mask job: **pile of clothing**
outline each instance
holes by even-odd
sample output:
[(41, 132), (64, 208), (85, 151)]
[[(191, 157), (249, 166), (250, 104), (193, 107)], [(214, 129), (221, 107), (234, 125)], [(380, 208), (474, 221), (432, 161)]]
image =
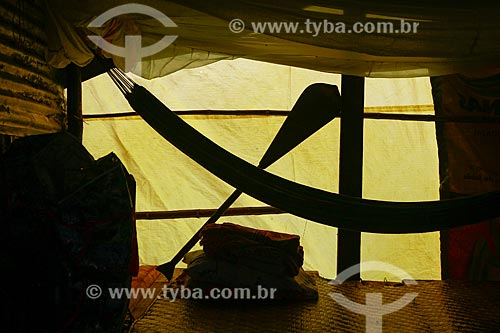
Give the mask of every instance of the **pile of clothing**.
[(201, 243), (203, 250), (193, 251), (185, 255), (184, 262), (188, 265), (182, 276), (183, 284), (191, 288), (202, 288), (206, 290), (213, 288), (247, 288), (252, 291), (252, 295), (256, 295), (259, 288), (274, 289), (273, 299), (295, 299), (302, 300), (319, 298), (314, 278), (302, 269), (304, 254), (303, 248), (300, 244), (300, 236), (264, 230), (255, 229), (226, 222), (221, 224), (210, 224), (204, 227), (201, 232)]

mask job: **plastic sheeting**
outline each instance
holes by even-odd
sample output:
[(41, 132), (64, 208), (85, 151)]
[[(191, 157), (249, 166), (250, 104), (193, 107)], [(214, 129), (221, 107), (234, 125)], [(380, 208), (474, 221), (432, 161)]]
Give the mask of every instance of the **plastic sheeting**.
[[(490, 123), (457, 123), (443, 124), (438, 130), (438, 142), (442, 183), (441, 188), (441, 196), (445, 198), (452, 197), (459, 197), (496, 190), (500, 188), (498, 149), (500, 141), (498, 117), (500, 113), (499, 75), (478, 79), (472, 79), (455, 75), (433, 78), (432, 87), (437, 113), (444, 116), (467, 117), (471, 119), (489, 119)], [(452, 229), (441, 233), (442, 244), (443, 278), (499, 281), (500, 277), (500, 219), (487, 220), (481, 224)]]
[[(209, 173), (173, 147), (138, 117), (86, 120), (83, 143), (96, 158), (112, 151), (117, 154), (137, 181), (137, 211), (217, 208), (234, 189)], [(340, 76), (246, 60), (221, 61), (201, 68), (180, 71), (163, 78), (139, 82), (174, 110), (215, 109), (266, 109), (289, 110), (305, 87), (315, 81), (340, 85)], [(426, 123), (366, 120), (365, 125), (365, 139), (363, 196), (367, 198), (398, 201), (436, 200), (438, 196), (438, 171), (434, 124)], [(338, 160), (339, 120), (334, 120), (272, 166), (268, 170), (283, 177), (308, 185), (334, 192), (338, 191)], [(284, 117), (244, 116), (184, 116), (185, 120), (218, 144), (251, 163), (256, 164), (283, 122)], [(400, 266), (416, 278), (440, 279), (438, 233), (414, 235), (396, 236), (368, 234), (362, 235), (362, 260), (381, 260)], [(318, 269), (323, 276), (333, 278), (336, 274), (336, 230), (286, 214), (257, 216), (224, 217), (220, 220), (266, 229), (298, 234), (305, 249), (305, 269)], [(191, 219), (138, 221), (138, 238), (141, 264), (159, 264), (169, 260), (203, 223), (205, 219)], [(427, 111), (432, 102), (428, 79), (366, 80), (366, 111), (372, 110), (393, 112), (398, 110), (397, 105), (412, 105)], [(84, 112), (95, 114), (132, 111), (116, 88), (105, 75), (84, 83)], [(235, 206), (256, 206), (264, 204), (244, 195), (236, 202)], [(367, 272), (361, 276), (366, 279), (398, 279), (385, 273)]]

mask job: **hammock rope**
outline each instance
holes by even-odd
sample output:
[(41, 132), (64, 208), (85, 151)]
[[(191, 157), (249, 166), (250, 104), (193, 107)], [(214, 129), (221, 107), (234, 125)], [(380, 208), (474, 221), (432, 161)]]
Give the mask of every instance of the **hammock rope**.
[(265, 171), (237, 157), (216, 144), (191, 127), (146, 89), (137, 84), (119, 69), (113, 68), (107, 72), (134, 110), (156, 131), (168, 141), (196, 162), (227, 183), (261, 201), (295, 215), (321, 224), (354, 231), (393, 234), (416, 233), (439, 231), (465, 225), (473, 224), (500, 217), (500, 190), (462, 198), (432, 201), (412, 202), (393, 202), (363, 199), (329, 192), (290, 181)]

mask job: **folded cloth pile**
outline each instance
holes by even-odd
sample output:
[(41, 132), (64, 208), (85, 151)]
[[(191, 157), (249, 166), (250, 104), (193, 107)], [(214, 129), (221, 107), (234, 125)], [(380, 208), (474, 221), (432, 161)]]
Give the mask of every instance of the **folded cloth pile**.
[(229, 287), (238, 288), (247, 288), (253, 292), (263, 288), (272, 288), (276, 290), (274, 294), (274, 299), (317, 299), (318, 295), (314, 279), (302, 269), (304, 253), (299, 236), (265, 230), (254, 229), (226, 222), (222, 224), (211, 224), (204, 227), (201, 232), (201, 243), (203, 250), (194, 251), (187, 254), (183, 260), (188, 266), (184, 273), (185, 284), (189, 287), (199, 287), (209, 289), (214, 287), (221, 288)]

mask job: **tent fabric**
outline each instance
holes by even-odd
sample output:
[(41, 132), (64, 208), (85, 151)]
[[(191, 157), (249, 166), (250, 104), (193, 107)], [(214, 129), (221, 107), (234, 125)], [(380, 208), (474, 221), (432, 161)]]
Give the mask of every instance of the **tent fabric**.
[[(203, 208), (217, 208), (235, 189), (204, 169), (162, 138), (138, 116), (113, 118), (85, 118), (84, 144), (94, 156), (99, 157), (112, 151), (117, 154), (137, 180), (137, 211), (180, 210)], [(147, 80), (134, 76), (135, 80), (166, 102), (175, 110), (290, 110), (305, 87), (316, 82), (340, 85), (340, 75), (326, 73), (241, 59), (219, 62), (200, 68), (186, 69), (162, 78)], [(412, 201), (437, 200), (439, 184), (434, 123), (428, 122), (374, 120), (366, 119), (365, 124), (365, 139), (363, 181), (363, 197), (393, 201)], [(236, 155), (255, 165), (263, 155), (285, 118), (281, 116), (232, 115), (182, 115), (184, 120), (215, 142)], [(273, 165), (267, 170), (285, 178), (332, 192), (338, 192), (339, 119), (335, 119)], [(440, 279), (439, 233), (392, 235), (362, 233), (362, 261), (386, 261), (402, 268), (416, 278)], [(305, 251), (304, 269), (320, 271), (322, 276), (332, 278), (336, 277), (336, 251), (337, 229), (316, 223), (288, 214), (275, 215), (223, 217), (219, 222), (231, 222), (251, 227), (301, 235)], [(394, 79), (366, 79), (365, 112), (406, 112), (433, 113), (432, 98), (428, 78)], [(139, 248), (141, 264), (160, 264), (170, 260), (207, 219), (193, 218), (163, 220), (141, 220), (137, 221)], [(133, 111), (106, 74), (84, 82), (83, 97), (83, 110), (89, 116)], [(243, 194), (235, 203), (234, 207), (262, 206), (266, 204)], [(362, 279), (398, 280), (397, 276), (382, 272), (363, 272)]]
[[(86, 35), (97, 34), (118, 46), (124, 46), (124, 36), (128, 34), (141, 35), (144, 46), (153, 44), (166, 34), (178, 36), (171, 45), (162, 51), (142, 60), (140, 75), (146, 78), (163, 76), (181, 69), (201, 66), (224, 59), (244, 58), (311, 69), (320, 71), (370, 77), (413, 77), (442, 75), (456, 73), (468, 73), (482, 76), (499, 70), (500, 47), (497, 42), (500, 36), (500, 24), (495, 6), (463, 4), (430, 4), (426, 1), (415, 1), (409, 4), (379, 3), (368, 1), (318, 1), (313, 3), (302, 0), (288, 1), (285, 6), (261, 0), (239, 1), (165, 1), (145, 0), (140, 2), (156, 9), (168, 16), (176, 24), (177, 28), (166, 28), (152, 18), (129, 14), (117, 17), (107, 22), (100, 28), (88, 28), (89, 22), (109, 9), (129, 2), (125, 1), (115, 1), (111, 4), (102, 1), (46, 0), (47, 8), (53, 23), (49, 35), (58, 36), (51, 42), (49, 63), (56, 67), (65, 67), (70, 61), (80, 65), (88, 63), (93, 57), (89, 49), (96, 48), (87, 41)], [(321, 33), (313, 33), (311, 22), (322, 23), (344, 24), (349, 31), (357, 21), (364, 24), (392, 23), (396, 30), (402, 19), (418, 25), (416, 33), (332, 33), (325, 30)], [(257, 22), (299, 23), (298, 32), (255, 32), (251, 25)], [(228, 24), (232, 19), (241, 19), (247, 28), (238, 34), (229, 31)], [(104, 52), (107, 56), (112, 57), (118, 67), (124, 69), (124, 59)]]
[[(131, 106), (162, 136), (202, 166), (225, 181), (248, 194), (273, 206), (305, 218), (324, 224), (349, 230), (380, 233), (412, 233), (437, 231), (459, 226), (472, 224), (500, 216), (500, 190), (459, 199), (430, 202), (416, 202), (410, 203), (367, 200), (330, 193), (295, 183), (268, 173), (231, 154), (211, 141), (195, 130), (177, 116), (152, 94), (140, 85), (135, 84), (130, 90), (123, 92)], [(110, 75), (120, 82), (134, 83), (130, 80), (111, 73)]]

